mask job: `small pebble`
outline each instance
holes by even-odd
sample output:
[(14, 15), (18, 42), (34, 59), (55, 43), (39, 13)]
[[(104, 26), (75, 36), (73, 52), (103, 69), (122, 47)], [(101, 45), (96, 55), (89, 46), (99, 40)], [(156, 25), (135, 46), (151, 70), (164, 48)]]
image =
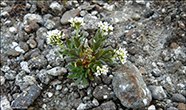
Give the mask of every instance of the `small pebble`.
[(173, 94), (172, 99), (173, 102), (181, 102), (185, 103), (186, 99), (183, 95), (179, 94)]
[(48, 92), (47, 95), (50, 99), (53, 95), (53, 93), (52, 92)]
[(156, 110), (156, 107), (153, 105), (152, 105), (148, 107), (148, 110)]
[(17, 33), (17, 29), (14, 27), (10, 27), (9, 30), (12, 34), (16, 34)]
[(35, 48), (37, 45), (36, 41), (32, 39), (30, 39), (27, 41), (27, 45), (28, 43), (31, 48)]
[(4, 76), (0, 76), (0, 85), (3, 85), (5, 82), (5, 77)]
[(62, 88), (62, 86), (61, 85), (57, 85), (56, 88), (56, 90), (61, 90)]
[(2, 1), (0, 4), (0, 6), (5, 7), (8, 5), (6, 3)]
[(182, 21), (178, 21), (179, 26), (181, 29), (185, 29), (185, 25)]

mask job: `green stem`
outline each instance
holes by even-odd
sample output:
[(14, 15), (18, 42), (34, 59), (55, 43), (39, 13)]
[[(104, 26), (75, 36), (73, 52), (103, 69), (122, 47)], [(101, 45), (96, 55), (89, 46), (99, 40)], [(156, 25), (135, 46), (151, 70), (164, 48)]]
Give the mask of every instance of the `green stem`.
[(79, 26), (76, 26), (76, 37), (78, 37), (79, 33), (78, 35), (79, 31)]

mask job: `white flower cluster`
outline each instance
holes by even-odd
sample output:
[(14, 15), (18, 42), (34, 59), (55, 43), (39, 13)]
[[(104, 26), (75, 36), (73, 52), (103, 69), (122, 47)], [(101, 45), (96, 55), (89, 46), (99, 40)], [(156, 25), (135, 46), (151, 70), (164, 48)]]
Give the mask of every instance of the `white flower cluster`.
[(115, 55), (119, 57), (115, 57), (120, 60), (122, 64), (126, 63), (127, 57), (127, 52), (125, 48), (121, 48), (121, 47), (117, 50), (115, 50), (115, 51), (117, 55)]
[(100, 29), (104, 31), (104, 35), (107, 35), (108, 33), (108, 31), (113, 31), (114, 28), (111, 24), (110, 26), (108, 22), (104, 22), (100, 21), (98, 24), (98, 27), (100, 27)]
[(50, 31), (47, 32), (47, 43), (50, 44), (51, 43), (51, 39), (53, 39), (53, 37), (58, 38), (62, 38), (65, 34), (63, 32), (63, 35), (59, 35), (61, 34), (61, 31), (57, 29)]
[(107, 75), (108, 70), (107, 65), (103, 65), (101, 69), (98, 65), (96, 69), (97, 69), (97, 72), (95, 72), (96, 77), (97, 76), (102, 74), (100, 73)]
[(75, 27), (77, 25), (81, 26), (85, 25), (85, 23), (84, 18), (80, 17), (76, 17), (74, 18), (69, 19), (71, 20), (67, 20), (70, 22), (72, 27)]

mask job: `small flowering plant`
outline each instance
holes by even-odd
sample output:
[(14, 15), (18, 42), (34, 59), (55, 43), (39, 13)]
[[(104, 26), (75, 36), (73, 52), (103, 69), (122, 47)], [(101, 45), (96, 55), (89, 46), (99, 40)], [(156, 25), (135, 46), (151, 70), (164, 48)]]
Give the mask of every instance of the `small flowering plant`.
[(62, 42), (62, 38), (64, 35), (63, 31), (55, 30), (54, 30), (47, 32), (48, 36), (47, 37), (47, 43), (54, 45), (59, 45), (61, 49), (55, 52), (56, 54), (65, 56), (64, 59), (73, 59), (73, 60), (69, 66), (68, 64), (68, 66), (73, 74), (69, 75), (68, 78), (78, 79), (75, 81), (75, 85), (79, 84), (82, 80), (83, 86), (87, 85), (87, 80), (93, 80), (94, 76), (98, 76), (102, 74), (108, 75), (107, 74), (109, 69), (108, 65), (112, 65), (116, 64), (113, 60), (113, 58), (119, 59), (123, 65), (126, 61), (127, 56), (127, 52), (124, 48), (120, 48), (117, 50), (110, 49), (104, 47), (105, 41), (110, 32), (114, 29), (113, 27), (106, 22), (99, 22), (98, 25), (100, 28), (96, 33), (94, 37), (92, 38), (90, 43), (88, 45), (84, 45), (86, 41), (84, 35), (82, 32), (79, 36), (79, 30), (81, 26), (85, 25), (85, 22), (83, 18), (79, 17), (74, 17), (76, 18), (72, 18), (68, 21), (71, 23), (71, 27), (75, 28), (76, 30), (76, 35), (74, 36), (72, 35), (70, 39), (67, 39), (67, 38), (63, 41)]

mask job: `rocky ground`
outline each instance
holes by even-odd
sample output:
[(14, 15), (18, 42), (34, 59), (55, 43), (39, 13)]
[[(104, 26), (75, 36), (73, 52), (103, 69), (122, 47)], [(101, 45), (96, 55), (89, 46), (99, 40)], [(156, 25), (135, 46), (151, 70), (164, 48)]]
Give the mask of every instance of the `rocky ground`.
[[(122, 0), (117, 1), (111, 0), (111, 2), (100, 0), (87, 1), (83, 0), (75, 1), (77, 0), (70, 1), (64, 0), (54, 1), (50, 0), (44, 1), (37, 0), (15, 1), (4, 0), (0, 3), (1, 9), (0, 17), (1, 19), (1, 59), (0, 82), (1, 92), (0, 96), (1, 104), (1, 110), (24, 109), (33, 110), (37, 109), (44, 110), (81, 110), (85, 109), (102, 110), (131, 110), (135, 108), (141, 110), (185, 110), (186, 108), (186, 20), (186, 2), (181, 0), (159, 1), (161, 0), (149, 1), (137, 0), (132, 1)], [(67, 39), (70, 34), (75, 34), (75, 31), (69, 26), (68, 19), (77, 16), (83, 17), (87, 24), (81, 28), (81, 32), (85, 33), (88, 40), (93, 36), (98, 28), (97, 23), (100, 21), (106, 21), (114, 26), (114, 30), (109, 36), (107, 40), (106, 46), (110, 46), (114, 49), (120, 47), (125, 47), (129, 53), (126, 65), (113, 66), (110, 70), (108, 74), (97, 77), (85, 87), (81, 84), (74, 86), (73, 84), (74, 80), (66, 78), (71, 73), (66, 65), (71, 61), (61, 60), (62, 56), (55, 55), (54, 51), (58, 50), (58, 47), (53, 46), (46, 44), (46, 32), (50, 30), (57, 29), (64, 30)]]

